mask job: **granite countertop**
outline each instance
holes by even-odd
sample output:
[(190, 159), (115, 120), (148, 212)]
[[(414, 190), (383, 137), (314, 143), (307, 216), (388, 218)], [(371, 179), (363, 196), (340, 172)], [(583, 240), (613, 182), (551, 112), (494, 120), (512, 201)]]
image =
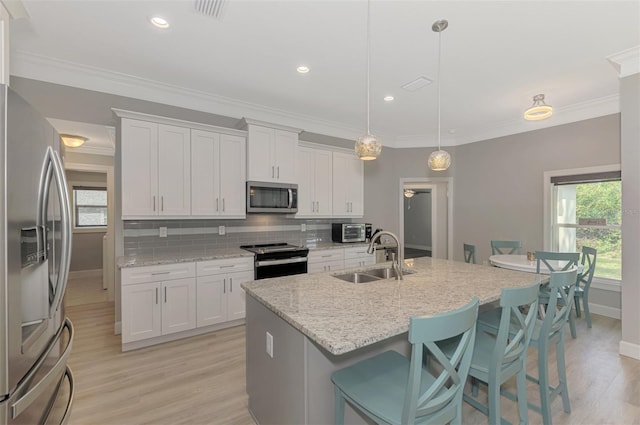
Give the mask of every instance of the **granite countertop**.
[[(479, 296), (481, 304), (497, 301), (502, 287), (520, 287), (546, 279), (540, 275), (460, 262), (424, 257), (405, 261), (405, 266), (417, 272), (405, 275), (404, 281), (386, 280), (356, 284), (336, 279), (333, 275), (346, 273), (346, 271), (298, 275), (248, 282), (241, 285), (248, 295), (257, 300), (331, 354), (340, 355), (408, 331), (410, 316), (432, 315), (456, 309), (469, 302), (473, 296)], [(378, 268), (391, 263), (378, 264), (349, 271)]]
[(117, 258), (117, 264), (118, 268), (139, 267), (145, 266), (169, 264), (187, 262), (203, 261), (237, 257), (254, 257), (254, 254), (240, 248), (221, 248), (219, 249), (209, 250), (205, 253), (180, 253), (157, 256), (123, 256)]

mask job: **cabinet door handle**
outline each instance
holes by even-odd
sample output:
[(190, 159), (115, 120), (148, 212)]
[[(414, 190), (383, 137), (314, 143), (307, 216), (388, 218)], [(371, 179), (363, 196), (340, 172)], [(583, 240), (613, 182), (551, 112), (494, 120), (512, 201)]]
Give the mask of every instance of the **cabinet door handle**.
[(157, 306), (158, 303), (158, 288), (155, 288), (155, 302)]
[(223, 293), (227, 294), (226, 293), (226, 279), (223, 279)]
[(235, 267), (235, 264), (232, 264), (228, 265), (224, 265), (220, 266), (221, 270), (223, 268), (230, 268)]
[(225, 212), (225, 198), (222, 198), (222, 212)]
[(164, 303), (167, 303), (167, 288), (165, 285), (164, 290)]
[(155, 213), (156, 209), (156, 196), (151, 197), (153, 198), (153, 210)]
[(164, 205), (163, 198), (165, 197), (161, 196), (161, 211), (164, 211)]
[(216, 198), (216, 212), (220, 211), (219, 210), (219, 198)]
[(164, 275), (172, 273), (170, 271), (166, 271), (164, 272), (154, 272), (150, 274), (154, 276), (157, 275)]
[(277, 166), (277, 179), (279, 179), (279, 166)]
[(231, 277), (230, 280), (230, 292), (233, 292), (233, 281)]
[(316, 201), (316, 206), (317, 204), (316, 208), (316, 212), (319, 212), (319, 201)]

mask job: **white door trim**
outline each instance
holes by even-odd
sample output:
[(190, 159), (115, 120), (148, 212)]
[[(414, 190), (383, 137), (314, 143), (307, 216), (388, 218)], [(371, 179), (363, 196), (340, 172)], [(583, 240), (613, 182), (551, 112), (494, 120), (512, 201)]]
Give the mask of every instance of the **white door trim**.
[[(401, 178), (399, 182), (399, 234), (398, 236), (401, 244), (404, 246), (404, 191), (405, 185), (416, 186), (422, 188), (431, 188), (433, 192), (435, 183), (447, 183), (447, 189), (447, 258), (453, 260), (453, 190), (454, 186), (452, 177), (433, 177), (431, 178)], [(432, 249), (435, 254), (437, 247), (437, 239), (438, 231), (437, 226), (433, 226), (436, 219), (436, 209), (437, 201), (435, 196), (432, 196)]]

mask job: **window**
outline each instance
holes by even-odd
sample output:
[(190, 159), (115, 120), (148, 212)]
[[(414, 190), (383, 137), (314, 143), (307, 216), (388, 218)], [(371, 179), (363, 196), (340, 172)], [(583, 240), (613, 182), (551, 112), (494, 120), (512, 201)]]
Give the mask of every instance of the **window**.
[(551, 177), (553, 197), (552, 249), (559, 251), (574, 251), (581, 252), (583, 245), (598, 249), (595, 276), (608, 279), (621, 280), (621, 180), (619, 171)]
[(98, 187), (93, 187), (73, 186), (74, 215), (75, 228), (84, 228), (107, 227), (107, 192), (106, 188)]

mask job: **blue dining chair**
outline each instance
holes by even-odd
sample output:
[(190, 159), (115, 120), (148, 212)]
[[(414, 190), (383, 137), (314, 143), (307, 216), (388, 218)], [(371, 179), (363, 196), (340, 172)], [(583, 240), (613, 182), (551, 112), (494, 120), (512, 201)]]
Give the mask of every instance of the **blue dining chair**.
[[(331, 377), (335, 393), (335, 424), (344, 424), (345, 401), (374, 421), (379, 424), (421, 424), (462, 423), (462, 392), (468, 375), (474, 344), (479, 299), (475, 296), (471, 302), (459, 309), (431, 317), (411, 317), (408, 338), (411, 345), (411, 358), (409, 359), (395, 351), (387, 351), (334, 372)], [(441, 366), (433, 374), (423, 366), (423, 355), (428, 355)], [(455, 349), (447, 356), (438, 345), (441, 340), (455, 341)]]
[[(565, 361), (565, 335), (566, 324), (571, 314), (573, 299), (576, 287), (577, 270), (575, 268), (567, 271), (551, 272), (548, 286), (549, 294), (549, 300), (542, 319), (536, 319), (532, 337), (529, 343), (531, 347), (537, 350), (538, 358), (538, 376), (526, 375), (527, 379), (538, 385), (540, 394), (540, 406), (529, 402), (528, 406), (542, 415), (544, 425), (552, 425), (551, 404), (559, 394), (562, 398), (564, 410), (567, 414), (571, 412), (567, 383)], [(490, 333), (497, 334), (502, 326), (501, 317), (502, 319), (501, 308), (480, 313), (477, 328)], [(555, 387), (550, 385), (549, 368), (549, 349), (554, 344), (556, 351), (556, 365), (558, 377), (558, 383)], [(510, 336), (515, 336), (519, 328), (517, 322), (512, 321), (510, 328)], [(505, 396), (513, 399), (517, 398), (514, 394), (505, 392)], [(564, 288), (569, 288), (567, 293)]]
[[(463, 397), (467, 403), (489, 416), (489, 425), (499, 425), (502, 421), (500, 404), (502, 384), (516, 375), (518, 410), (521, 423), (528, 423), (528, 417), (526, 383), (526, 358), (527, 348), (531, 339), (536, 319), (536, 312), (538, 304), (538, 293), (540, 284), (536, 282), (526, 287), (502, 289), (500, 299), (500, 316), (497, 334), (491, 328), (487, 331), (481, 326), (477, 325), (477, 333), (469, 375), (472, 379), (472, 391), (471, 395), (465, 393)], [(488, 406), (481, 403), (477, 399), (479, 382), (486, 384), (488, 388)]]
[(581, 317), (580, 300), (582, 298), (582, 303), (588, 328), (592, 328), (589, 306), (589, 290), (594, 274), (596, 266), (597, 251), (595, 248), (587, 247), (582, 247), (582, 258), (581, 263), (583, 267), (581, 273), (577, 278), (574, 298), (575, 300), (575, 309), (577, 317)]
[(471, 263), (476, 264), (476, 249), (475, 245), (474, 245), (463, 243), (463, 245), (464, 259), (466, 263)]
[[(568, 252), (535, 251), (537, 265), (536, 266), (536, 272), (540, 273), (545, 267), (548, 272), (563, 271), (578, 267), (578, 262), (580, 257), (580, 253)], [(540, 288), (539, 303), (542, 305), (547, 305), (549, 298), (548, 287), (544, 286)], [(574, 340), (577, 336), (574, 315), (569, 315), (569, 323), (571, 335)], [(554, 263), (550, 263), (550, 261), (557, 261), (562, 262), (562, 264), (554, 267)]]
[(492, 255), (516, 254), (520, 254), (520, 251), (522, 246), (521, 241), (509, 241), (495, 240), (491, 240)]

